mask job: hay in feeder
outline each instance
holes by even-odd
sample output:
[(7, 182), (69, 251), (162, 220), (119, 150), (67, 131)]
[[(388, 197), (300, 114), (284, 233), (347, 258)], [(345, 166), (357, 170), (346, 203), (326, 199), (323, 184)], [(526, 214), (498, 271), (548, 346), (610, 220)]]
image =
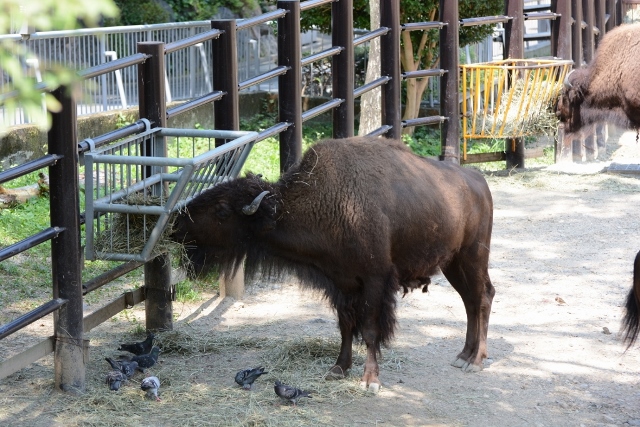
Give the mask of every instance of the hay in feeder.
[[(96, 235), (94, 241), (95, 250), (99, 252), (125, 254), (140, 254), (143, 250), (151, 233), (157, 222), (159, 216), (155, 215), (124, 213), (110, 213), (100, 221), (102, 228)], [(172, 214), (169, 219), (160, 237), (152, 251), (153, 257), (168, 253), (177, 255), (178, 259), (185, 260), (184, 247), (170, 238), (177, 214)], [(121, 204), (136, 206), (161, 206), (167, 199), (138, 192), (131, 194), (120, 200)]]
[(484, 134), (488, 137), (512, 137), (532, 135), (547, 135), (554, 134), (557, 130), (559, 121), (555, 113), (554, 107), (562, 88), (562, 83), (545, 81), (537, 85), (520, 78), (509, 90), (511, 97), (509, 92), (502, 94), (498, 107), (485, 112), (481, 110), (472, 114), (476, 126), (474, 135)]

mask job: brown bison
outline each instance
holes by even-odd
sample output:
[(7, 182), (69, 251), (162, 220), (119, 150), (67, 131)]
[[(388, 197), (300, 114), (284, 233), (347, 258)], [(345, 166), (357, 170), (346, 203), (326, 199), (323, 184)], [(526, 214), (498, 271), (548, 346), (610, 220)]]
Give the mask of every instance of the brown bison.
[(633, 345), (637, 338), (640, 331), (640, 252), (638, 252), (635, 258), (633, 276), (633, 285), (627, 297), (625, 306), (626, 310), (626, 313), (623, 320), (623, 327), (622, 332), (623, 338), (623, 342), (627, 344), (627, 349)]
[(599, 45), (592, 62), (587, 66), (577, 69), (570, 73), (565, 81), (565, 88), (558, 101), (557, 114), (569, 133), (578, 132), (583, 126), (605, 121), (621, 127), (636, 130), (640, 128), (640, 59), (640, 23), (630, 25), (622, 25), (606, 33)]
[(402, 142), (369, 137), (322, 141), (309, 148), (301, 161), (273, 184), (253, 175), (220, 184), (193, 199), (176, 221), (173, 238), (185, 244), (192, 259), (207, 266), (217, 265), (223, 274), (232, 274), (244, 259), (247, 274), (277, 275), (283, 272), (292, 272), (307, 286), (321, 291), (335, 308), (342, 338), (341, 351), (329, 375), (341, 379), (352, 364), (352, 340), (360, 336), (368, 346), (362, 385), (375, 392), (379, 387), (377, 355), (381, 346), (389, 343), (396, 326), (396, 292), (421, 287), (425, 293), (431, 277), (439, 268), (462, 298), (467, 314), (467, 333), (464, 347), (452, 364), (466, 371), (480, 371), (487, 354), (486, 340), (494, 290), (488, 272), (493, 210), (490, 190), (480, 173), (454, 164), (426, 159), (413, 154)]

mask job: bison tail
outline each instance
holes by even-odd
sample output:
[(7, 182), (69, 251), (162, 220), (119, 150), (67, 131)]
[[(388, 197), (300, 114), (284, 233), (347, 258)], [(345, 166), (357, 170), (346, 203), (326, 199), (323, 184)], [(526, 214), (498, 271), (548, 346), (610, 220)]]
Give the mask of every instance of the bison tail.
[(623, 321), (622, 336), (623, 334), (623, 341), (627, 346), (627, 350), (634, 344), (640, 331), (640, 251), (636, 256), (634, 264), (633, 285), (627, 297), (625, 306), (626, 312)]

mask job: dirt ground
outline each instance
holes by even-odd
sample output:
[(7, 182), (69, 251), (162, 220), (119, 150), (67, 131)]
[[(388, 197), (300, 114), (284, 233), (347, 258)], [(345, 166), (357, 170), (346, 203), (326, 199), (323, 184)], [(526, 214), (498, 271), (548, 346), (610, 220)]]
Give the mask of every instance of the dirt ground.
[[(610, 161), (627, 162), (640, 159), (640, 147), (635, 142), (635, 134), (625, 133), (618, 142), (610, 140), (611, 152), (602, 160), (580, 165), (556, 165), (519, 172), (486, 173), (496, 205), (489, 272), (496, 289), (490, 322), (488, 341), (490, 358), (482, 373), (464, 373), (449, 364), (463, 347), (466, 321), (462, 300), (442, 275), (435, 277), (428, 293), (414, 292), (398, 300), (399, 327), (394, 342), (383, 354), (380, 376), (383, 385), (378, 395), (348, 393), (336, 400), (328, 395), (334, 381), (296, 407), (281, 405), (271, 389), (275, 375), (256, 382), (253, 392), (239, 392), (232, 381), (235, 371), (246, 366), (275, 363), (261, 345), (232, 348), (228, 353), (203, 352), (187, 356), (174, 352), (164, 354), (153, 372), (162, 379), (161, 402), (145, 401), (135, 385), (126, 389), (121, 400), (110, 399), (102, 381), (106, 366), (102, 359), (128, 337), (137, 322), (143, 322), (144, 306), (131, 309), (92, 331), (87, 387), (90, 398), (66, 398), (53, 390), (53, 372), (51, 355), (0, 382), (0, 425), (118, 425), (149, 426), (200, 425), (465, 426), (640, 426), (640, 347), (625, 352), (618, 335), (625, 297), (630, 288), (634, 255), (640, 248), (640, 176), (602, 173)], [(205, 339), (221, 333), (259, 343), (321, 337), (333, 343), (340, 342), (335, 316), (325, 302), (291, 282), (250, 284), (242, 301), (222, 300), (214, 293), (195, 303), (175, 303), (175, 329)], [(355, 385), (362, 372), (362, 358), (357, 358), (349, 380)], [(190, 417), (184, 407), (195, 404), (194, 411), (209, 413), (210, 417)], [(25, 344), (19, 339), (0, 343), (0, 347)], [(219, 415), (237, 407), (237, 416)], [(37, 336), (37, 325), (28, 332)]]

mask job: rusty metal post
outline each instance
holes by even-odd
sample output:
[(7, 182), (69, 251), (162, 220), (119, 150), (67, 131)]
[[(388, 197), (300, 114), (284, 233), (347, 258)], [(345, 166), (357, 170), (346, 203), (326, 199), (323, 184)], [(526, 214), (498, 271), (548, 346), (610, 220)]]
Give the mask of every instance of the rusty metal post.
[[(514, 18), (505, 23), (505, 50), (509, 58), (520, 59), (524, 58), (524, 4), (523, 0), (505, 0), (506, 15)], [(509, 138), (505, 140), (506, 165), (507, 169), (518, 168), (525, 168), (525, 147), (523, 138)]]
[[(138, 46), (138, 52), (147, 54), (151, 57), (138, 66), (139, 113), (141, 118), (146, 118), (151, 121), (154, 127), (166, 127), (167, 117), (166, 111), (165, 80), (164, 76), (165, 64), (164, 42), (140, 42)], [(170, 268), (171, 263), (168, 254), (163, 254), (144, 264), (145, 290), (148, 299), (145, 304), (146, 322), (146, 330), (172, 330), (172, 291)], [(152, 141), (147, 141), (146, 155), (166, 156), (166, 147), (164, 139), (157, 139), (151, 147)], [(145, 177), (160, 171), (155, 167), (146, 167)]]
[(289, 127), (280, 134), (280, 171), (284, 172), (302, 158), (302, 86), (300, 20), (300, 2), (296, 0), (279, 0), (276, 7), (287, 11), (286, 15), (278, 20), (278, 65), (289, 67), (287, 73), (279, 76), (278, 84), (279, 96), (279, 121), (291, 123)]
[[(239, 100), (238, 77), (237, 40), (237, 23), (234, 18), (229, 20), (217, 20), (211, 21), (211, 28), (223, 31), (222, 35), (217, 39), (212, 40), (212, 50), (213, 86), (215, 90), (219, 90), (226, 93), (222, 98), (214, 103), (214, 117), (215, 129), (226, 130), (239, 130)], [(225, 141), (216, 139), (216, 146), (221, 145)]]
[(52, 126), (48, 134), (48, 153), (64, 156), (54, 166), (49, 167), (50, 191), (50, 214), (52, 226), (63, 227), (64, 231), (51, 240), (51, 254), (53, 289), (53, 299), (61, 298), (69, 301), (54, 314), (54, 335), (56, 340), (54, 358), (55, 383), (56, 388), (64, 391), (81, 392), (85, 390), (85, 377), (87, 357), (83, 335), (82, 279), (81, 275), (82, 259), (80, 240), (80, 230), (78, 173), (77, 132), (76, 124), (77, 120), (76, 103), (68, 87), (61, 87), (52, 92), (62, 106), (61, 112), (52, 114)]
[(441, 78), (440, 87), (441, 115), (448, 118), (441, 126), (441, 151), (440, 160), (460, 163), (460, 106), (459, 83), (459, 25), (458, 2), (447, 0), (439, 0), (441, 22), (446, 24), (440, 31), (440, 66), (447, 71)]
[(387, 137), (394, 139), (400, 139), (402, 131), (401, 116), (401, 76), (400, 53), (400, 13), (399, 2), (395, 0), (380, 0), (380, 26), (392, 29), (386, 35), (382, 36), (380, 41), (381, 57), (385, 59), (381, 62), (381, 75), (391, 77), (391, 81), (382, 87), (382, 125), (387, 125), (393, 127), (386, 133)]
[(333, 46), (341, 46), (345, 49), (333, 58), (332, 71), (333, 97), (345, 100), (339, 106), (333, 109), (333, 138), (346, 138), (354, 136), (355, 117), (354, 112), (354, 73), (353, 24), (353, 13), (352, 0), (341, 0), (332, 4), (331, 14), (332, 24), (331, 30)]
[(552, 56), (566, 60), (571, 58), (572, 51), (571, 44), (571, 28), (572, 24), (571, 9), (571, 0), (554, 0), (552, 3), (552, 11), (561, 15), (561, 16), (551, 21), (552, 25), (551, 36), (551, 42)]

